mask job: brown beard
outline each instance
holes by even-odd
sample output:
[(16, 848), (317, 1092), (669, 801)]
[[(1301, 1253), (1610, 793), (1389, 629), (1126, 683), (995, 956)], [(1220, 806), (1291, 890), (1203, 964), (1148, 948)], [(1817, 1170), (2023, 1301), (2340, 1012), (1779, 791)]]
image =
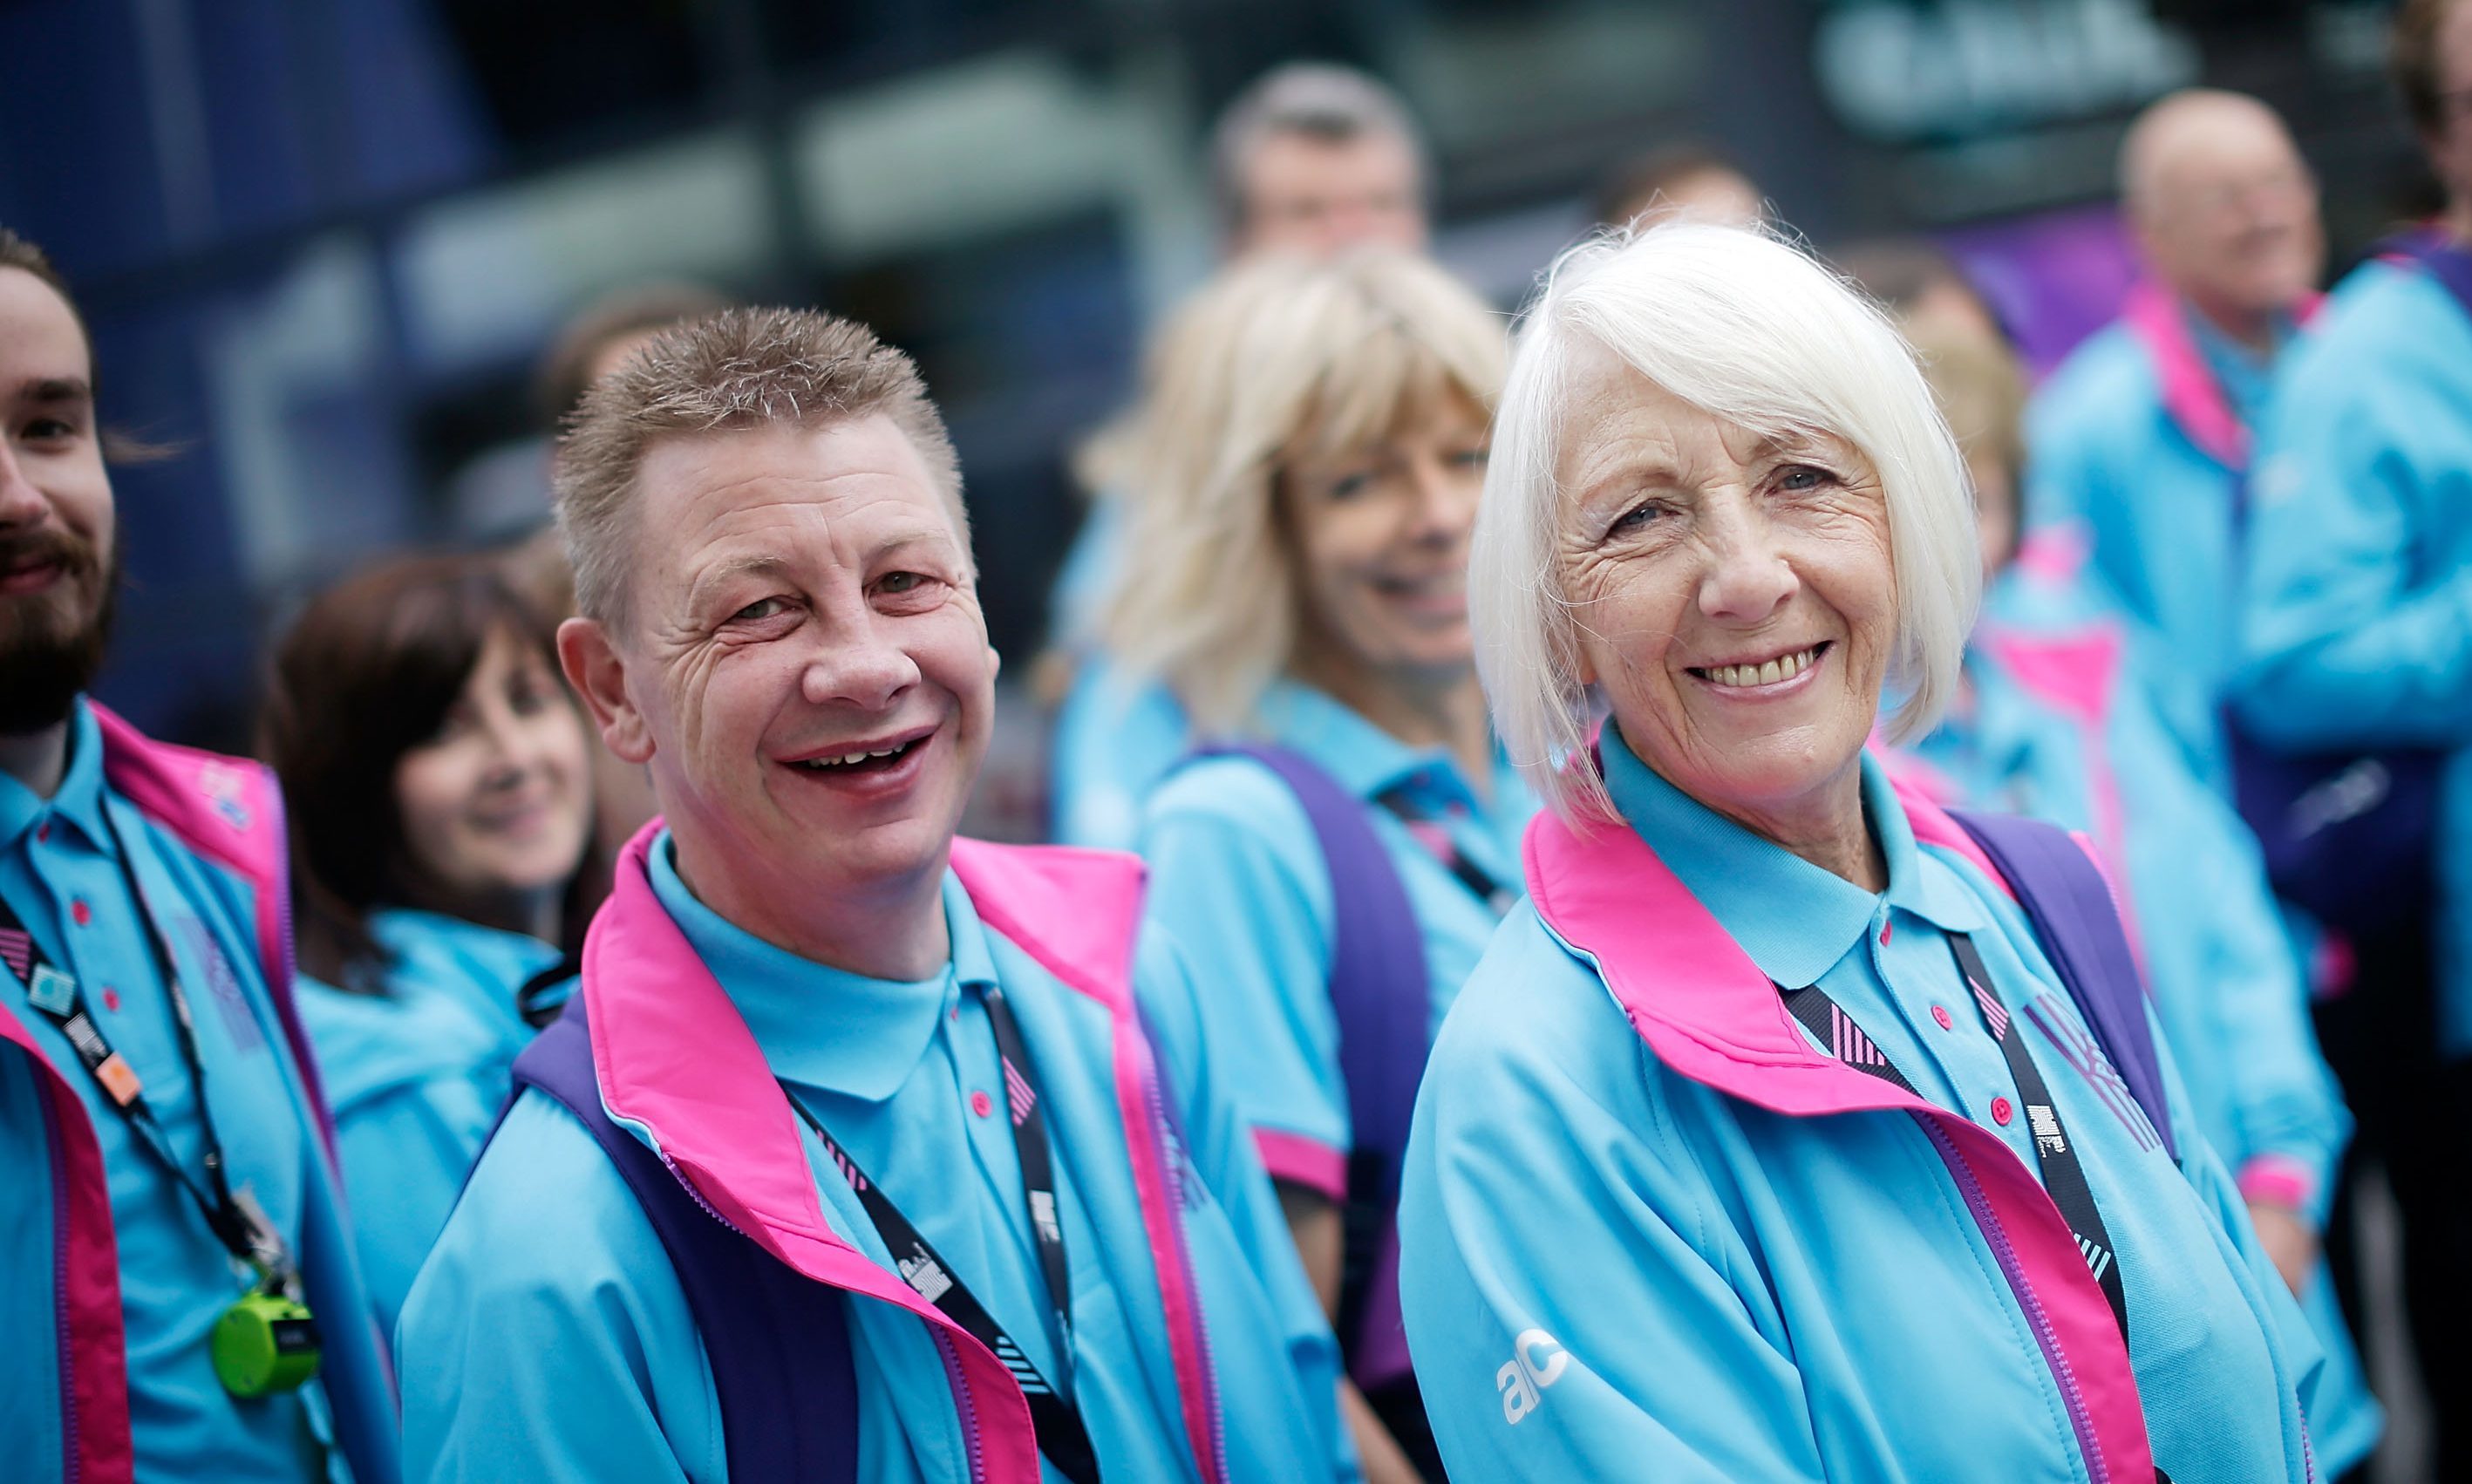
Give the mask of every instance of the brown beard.
[(22, 599), (0, 598), (0, 737), (38, 732), (65, 719), (76, 697), (86, 690), (104, 658), (121, 577), (120, 554), (116, 545), (107, 571), (91, 545), (65, 531), (43, 529), (11, 539), (0, 538), (0, 571), (30, 557), (56, 559), (62, 567), (61, 584), (87, 597), (84, 613), (63, 620), (41, 594)]

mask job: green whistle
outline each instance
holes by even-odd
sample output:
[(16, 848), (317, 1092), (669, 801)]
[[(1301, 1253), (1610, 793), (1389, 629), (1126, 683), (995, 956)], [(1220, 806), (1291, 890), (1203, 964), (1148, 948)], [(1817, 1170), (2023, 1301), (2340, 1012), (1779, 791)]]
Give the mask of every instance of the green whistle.
[(298, 1388), (318, 1373), (321, 1339), (307, 1306), (280, 1294), (260, 1291), (245, 1295), (222, 1315), (211, 1333), (210, 1345), (213, 1367), (224, 1387), (235, 1397), (253, 1398)]

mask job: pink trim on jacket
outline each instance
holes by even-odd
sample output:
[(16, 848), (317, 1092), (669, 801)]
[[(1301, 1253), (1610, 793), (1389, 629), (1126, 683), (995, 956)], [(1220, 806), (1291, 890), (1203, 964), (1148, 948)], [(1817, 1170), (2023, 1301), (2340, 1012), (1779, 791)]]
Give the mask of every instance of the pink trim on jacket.
[(129, 1484), (133, 1478), (133, 1442), (130, 1419), (123, 1314), (118, 1279), (116, 1238), (106, 1172), (96, 1134), (79, 1095), (42, 1052), (21, 1021), (6, 1007), (0, 1007), (0, 1040), (20, 1047), (42, 1074), (46, 1116), (58, 1138), (57, 1186), (65, 1209), (56, 1212), (56, 1270), (60, 1278), (60, 1324), (65, 1353), (59, 1357), (67, 1405), (61, 1420), (69, 1476), (86, 1484)]
[(260, 764), (154, 741), (100, 704), (88, 701), (103, 737), (106, 782), (196, 854), (245, 879), (252, 888), (259, 959), (267, 985), (317, 1119), (329, 1171), (340, 1182), (332, 1121), (308, 1036), (297, 1016), (295, 999), (288, 844), (282, 795), (271, 772)]
[(2298, 1213), (2310, 1210), (2318, 1181), (2309, 1162), (2285, 1155), (2263, 1153), (2246, 1160), (2238, 1174), (2238, 1190), (2246, 1202), (2276, 1205)]
[(1274, 1181), (1287, 1182), (1343, 1203), (1346, 1195), (1346, 1153), (1309, 1136), (1257, 1127), (1252, 1134), (1264, 1167)]
[(1082, 849), (1008, 847), (957, 837), (951, 863), (986, 924), (1017, 945), (1058, 979), (1106, 1006), (1112, 1019), (1118, 1099), (1145, 1228), (1153, 1252), (1183, 1418), (1202, 1484), (1225, 1484), (1225, 1453), (1222, 1422), (1196, 1281), (1182, 1234), (1182, 1168), (1170, 1161), (1163, 1142), (1169, 1116), (1150, 1039), (1140, 1020), (1131, 975), (1146, 874), (1140, 860), (1128, 854)]
[[(2133, 287), (2123, 308), (2122, 322), (2146, 350), (2156, 372), (2165, 413), (2203, 453), (2229, 471), (2246, 470), (2252, 440), (2203, 359), (2177, 295), (2151, 278)], [(2315, 318), (2323, 297), (2312, 293), (2295, 307), (2295, 319), (2304, 324)]]
[[(794, 1112), (742, 1017), (653, 893), (645, 865), (657, 820), (624, 848), (610, 897), (586, 933), (582, 981), (602, 1100), (612, 1118), (645, 1131), (671, 1168), (726, 1221), (814, 1281), (893, 1305), (939, 1328), (960, 1362), (964, 1409), (980, 1419), (988, 1484), (1038, 1484), (1040, 1470), (1028, 1406), (1010, 1371), (976, 1338), (834, 1233), (823, 1215)], [(1013, 941), (1066, 983), (1107, 1003), (1113, 1013), (1119, 1100), (1168, 1311), (1189, 1427), (1208, 1384), (1177, 1211), (1171, 1200), (1156, 1131), (1155, 1085), (1130, 995), (1130, 960), (1141, 882), (1138, 862), (1109, 854), (999, 847), (957, 839), (952, 862), (989, 929)], [(1186, 1345), (1202, 1374), (1187, 1375)], [(1204, 1476), (1216, 1484), (1222, 1474), (1205, 1462)]]
[(2075, 582), (2092, 560), (2093, 545), (2090, 533), (2082, 521), (2072, 518), (2027, 531), (2020, 540), (2011, 564), (2045, 586), (2063, 587)]
[(2115, 624), (2094, 624), (2069, 633), (2043, 636), (1987, 623), (1978, 629), (1975, 642), (2028, 693), (2058, 711), (2077, 730), (2086, 762), (2095, 836), (2090, 852), (2113, 887), (2112, 894), (2136, 957), (2144, 963), (2142, 936), (2132, 905), (2119, 888), (2115, 873), (2126, 871), (2128, 855), (2127, 808), (2109, 754), (2108, 729), (2126, 651), (2126, 639)]
[[(1538, 912), (1558, 936), (1589, 955), (1637, 1032), (1676, 1073), (1776, 1113), (1803, 1117), (1875, 1110), (1903, 1110), (1938, 1132), (1954, 1176), (1982, 1190), (1987, 1202), (1977, 1216), (1994, 1252), (2013, 1252), (2015, 1266), (2005, 1264), (2022, 1308), (2047, 1325), (2047, 1354), (2059, 1383), (2080, 1399), (2084, 1425), (2078, 1436), (2093, 1479), (2141, 1482), (2154, 1476), (2151, 1447), (2127, 1350), (2104, 1294), (2047, 1192), (2005, 1142), (1970, 1121), (1813, 1049), (1785, 1008), (1776, 987), (1644, 841), (1627, 826), (1604, 823), (1581, 836), (1547, 812), (1531, 823), (1525, 846), (1527, 880)], [(1900, 789), (1917, 840), (1952, 849), (1999, 883), (1982, 853), (1937, 807)]]

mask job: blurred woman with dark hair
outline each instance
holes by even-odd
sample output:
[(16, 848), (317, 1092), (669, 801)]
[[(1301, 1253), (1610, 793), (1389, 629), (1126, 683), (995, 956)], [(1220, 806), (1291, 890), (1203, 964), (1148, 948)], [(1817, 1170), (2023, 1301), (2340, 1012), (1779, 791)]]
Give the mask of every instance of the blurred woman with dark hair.
[(559, 942), (580, 936), (591, 822), (588, 739), (580, 712), (559, 676), (551, 628), (490, 564), (450, 555), (384, 561), (311, 601), (277, 647), (263, 730), (264, 750), (286, 790), (300, 913), (301, 1005), (333, 1105), (364, 1265), (381, 1321), (388, 1329), (508, 1093), (511, 1060), (530, 1036), (517, 1003), (521, 987), (559, 960)]

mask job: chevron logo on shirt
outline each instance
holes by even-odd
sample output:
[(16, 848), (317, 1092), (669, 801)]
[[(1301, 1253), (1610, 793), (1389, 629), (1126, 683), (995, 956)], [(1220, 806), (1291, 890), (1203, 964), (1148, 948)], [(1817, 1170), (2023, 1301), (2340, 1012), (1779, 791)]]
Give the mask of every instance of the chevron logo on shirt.
[(2100, 1282), (2113, 1261), (2113, 1254), (2101, 1244), (2081, 1236), (2077, 1236), (2076, 1240), (2094, 1277)]

